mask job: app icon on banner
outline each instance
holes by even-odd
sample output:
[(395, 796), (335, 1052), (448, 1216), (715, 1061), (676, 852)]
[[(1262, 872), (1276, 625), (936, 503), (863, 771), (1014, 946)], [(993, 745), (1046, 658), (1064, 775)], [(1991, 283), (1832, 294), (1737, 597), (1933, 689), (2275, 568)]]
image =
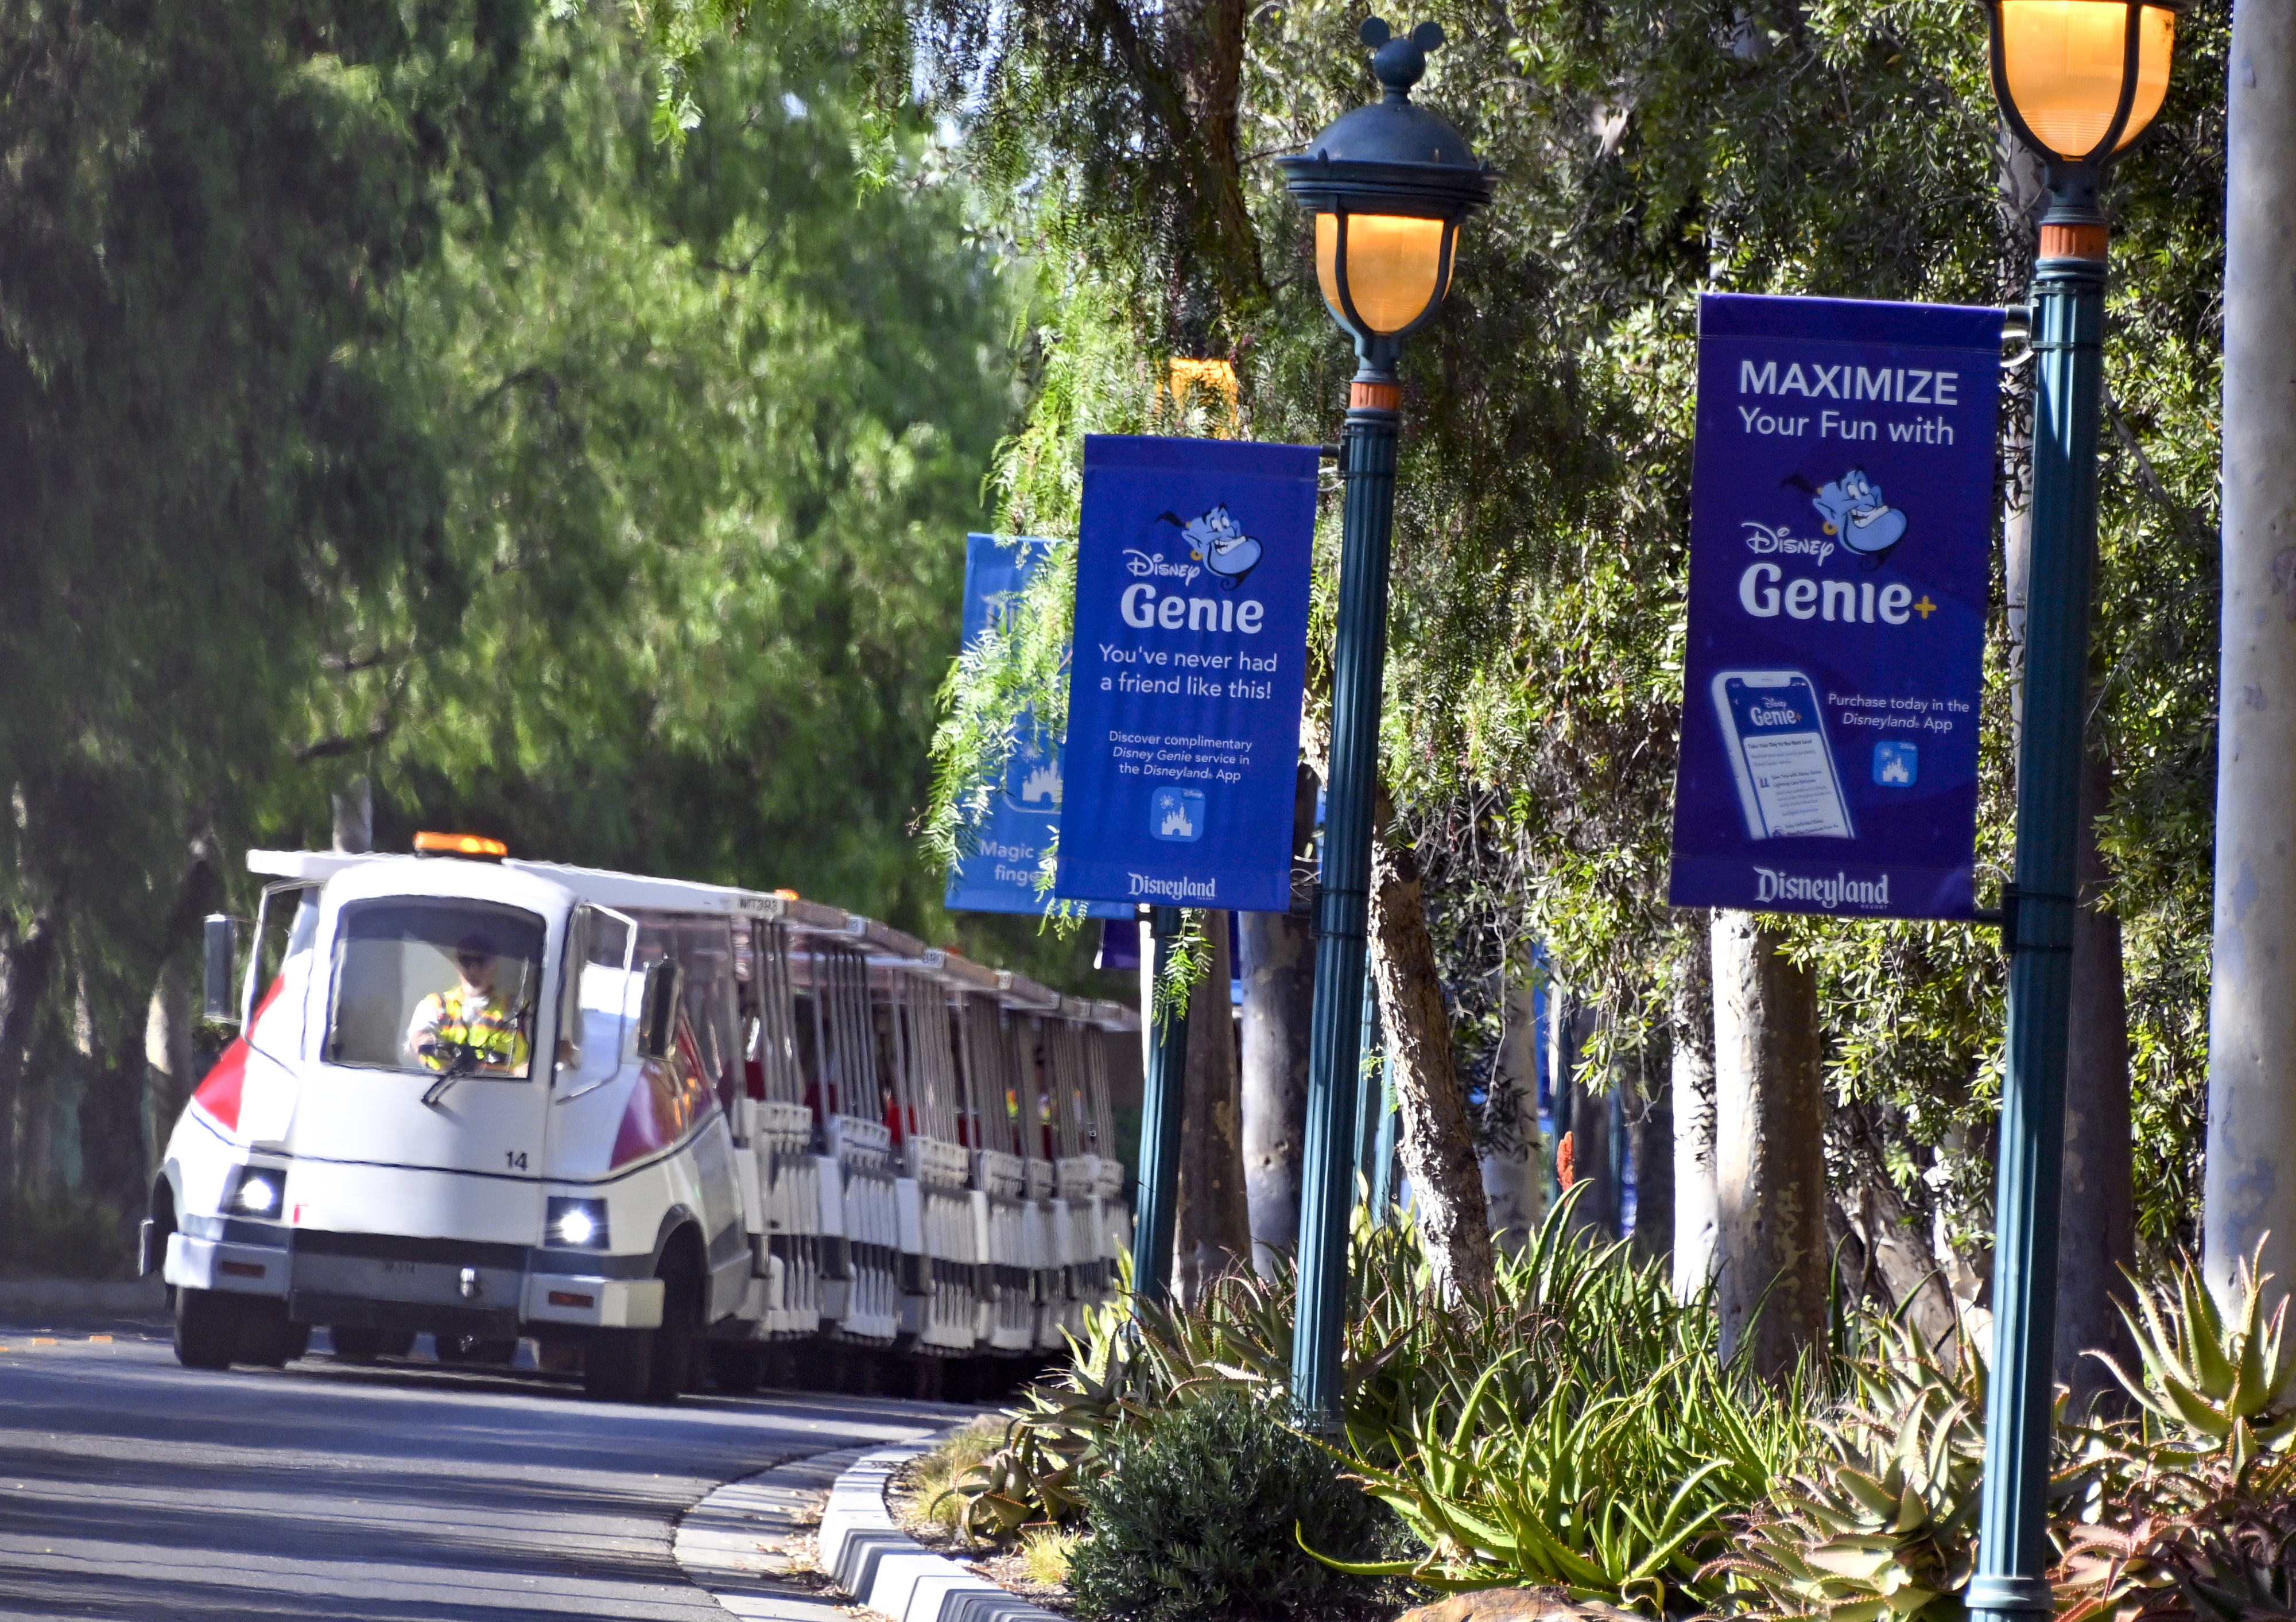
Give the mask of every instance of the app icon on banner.
[(1916, 782), (1918, 770), (1917, 746), (1913, 743), (1881, 741), (1874, 745), (1872, 778), (1875, 783), (1886, 787), (1912, 788)]
[(1152, 797), (1150, 818), (1152, 834), (1158, 840), (1191, 842), (1203, 838), (1206, 797), (1202, 792), (1173, 786), (1158, 788)]

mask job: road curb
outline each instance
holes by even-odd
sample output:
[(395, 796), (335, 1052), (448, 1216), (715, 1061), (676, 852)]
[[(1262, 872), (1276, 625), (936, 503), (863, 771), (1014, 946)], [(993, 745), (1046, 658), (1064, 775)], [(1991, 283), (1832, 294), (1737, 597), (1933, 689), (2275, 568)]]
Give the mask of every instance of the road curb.
[[(744, 1622), (847, 1622), (854, 1602), (899, 1622), (1068, 1622), (922, 1546), (897, 1528), (883, 1502), (886, 1485), (900, 1466), (936, 1445), (928, 1441), (834, 1452), (791, 1462), (721, 1487), (701, 1501), (679, 1521), (673, 1552), (690, 1577)], [(843, 1594), (808, 1593), (781, 1580), (790, 1568), (778, 1549), (803, 1530), (823, 1490), (829, 1495), (818, 1524), (818, 1567), (839, 1585)]]
[(862, 1604), (898, 1622), (1067, 1622), (1054, 1613), (1031, 1604), (945, 1556), (935, 1554), (897, 1528), (885, 1503), (885, 1487), (902, 1464), (931, 1449), (932, 1442), (876, 1448), (863, 1454), (838, 1476), (821, 1522), (819, 1565)]
[(59, 1279), (0, 1280), (0, 1323), (20, 1323), (37, 1321), (98, 1318), (112, 1321), (161, 1317), (167, 1313), (166, 1286), (157, 1274), (129, 1282), (99, 1282)]

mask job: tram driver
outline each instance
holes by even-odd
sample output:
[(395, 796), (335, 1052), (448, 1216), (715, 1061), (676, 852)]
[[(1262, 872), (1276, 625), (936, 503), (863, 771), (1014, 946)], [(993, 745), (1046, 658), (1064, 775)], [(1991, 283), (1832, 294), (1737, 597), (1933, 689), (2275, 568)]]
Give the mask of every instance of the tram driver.
[(407, 1051), (426, 1069), (441, 1073), (463, 1065), (483, 1074), (521, 1076), (526, 1073), (531, 1047), (527, 1026), (532, 1004), (518, 1008), (498, 983), (498, 947), (490, 935), (474, 931), (458, 940), (454, 952), (459, 983), (420, 1000), (407, 1035)]

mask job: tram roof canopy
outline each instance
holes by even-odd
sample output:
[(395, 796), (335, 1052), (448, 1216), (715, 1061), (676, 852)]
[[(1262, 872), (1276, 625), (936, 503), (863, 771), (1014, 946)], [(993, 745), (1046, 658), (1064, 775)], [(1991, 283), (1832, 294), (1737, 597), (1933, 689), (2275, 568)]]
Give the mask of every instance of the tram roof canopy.
[[(995, 970), (939, 948), (877, 920), (782, 891), (762, 891), (512, 857), (498, 864), (557, 883), (584, 901), (619, 910), (714, 914), (778, 922), (806, 934), (844, 939), (874, 959), (925, 975), (953, 990), (995, 995), (1006, 1006), (1055, 1014), (1115, 1031), (1138, 1028), (1138, 1014), (1119, 1004), (1066, 997), (1014, 971)], [(268, 877), (319, 884), (349, 869), (381, 863), (422, 863), (434, 879), (440, 864), (437, 859), (398, 855), (254, 849), (246, 856), (249, 871)]]

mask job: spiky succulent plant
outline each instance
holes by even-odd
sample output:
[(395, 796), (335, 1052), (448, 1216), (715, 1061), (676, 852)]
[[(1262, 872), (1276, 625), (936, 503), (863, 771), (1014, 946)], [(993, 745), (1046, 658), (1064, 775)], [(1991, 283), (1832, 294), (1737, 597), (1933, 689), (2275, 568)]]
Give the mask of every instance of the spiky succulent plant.
[(1845, 1416), (1824, 1426), (1831, 1456), (1793, 1482), (1772, 1509), (1751, 1519), (1740, 1548), (1710, 1564), (1762, 1593), (1773, 1615), (1840, 1622), (1875, 1622), (1885, 1617), (1914, 1622), (1951, 1622), (1964, 1614), (1963, 1593), (1973, 1569), (1982, 1454), (1982, 1375), (1971, 1348), (1962, 1343), (1956, 1370), (1948, 1371), (1908, 1328), (1899, 1324), (1882, 1353), (1856, 1365), (1856, 1396)]
[(2296, 1360), (2287, 1356), (2284, 1296), (2266, 1313), (2267, 1274), (2259, 1273), (2260, 1256), (2238, 1266), (2234, 1281), (2237, 1310), (2228, 1315), (2189, 1258), (2177, 1266), (2167, 1283), (2154, 1288), (2132, 1280), (2137, 1309), (2120, 1308), (2142, 1364), (2142, 1378), (2133, 1376), (2109, 1356), (2098, 1355), (2136, 1401), (2194, 1449), (2223, 1454), (2241, 1471), (2262, 1454), (2284, 1451), (2296, 1437)]

